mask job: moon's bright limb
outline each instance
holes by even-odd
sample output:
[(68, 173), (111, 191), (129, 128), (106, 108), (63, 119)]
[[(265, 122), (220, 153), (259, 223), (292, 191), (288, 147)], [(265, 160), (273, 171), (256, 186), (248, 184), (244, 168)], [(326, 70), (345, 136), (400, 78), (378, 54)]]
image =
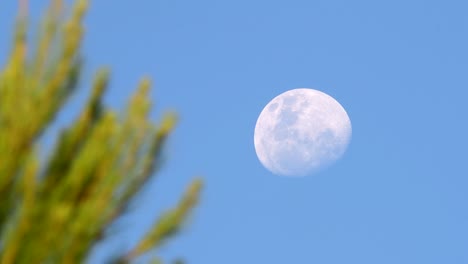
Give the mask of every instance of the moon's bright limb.
[(313, 89), (301, 88), (287, 91), (279, 95), (269, 102), (262, 111), (257, 121), (254, 134), (255, 150), (260, 161), (267, 169), (276, 174), (288, 176), (304, 176), (317, 171), (333, 163), (343, 155), (350, 141), (352, 132), (350, 119), (342, 106), (332, 97), (322, 92)]

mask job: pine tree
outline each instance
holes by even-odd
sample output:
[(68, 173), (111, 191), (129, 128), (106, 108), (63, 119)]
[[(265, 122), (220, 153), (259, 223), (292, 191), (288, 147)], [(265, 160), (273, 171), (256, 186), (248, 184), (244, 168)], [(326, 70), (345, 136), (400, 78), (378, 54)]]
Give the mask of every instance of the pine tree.
[[(27, 43), (26, 13), (21, 11), (18, 18), (10, 55), (0, 72), (0, 192), (0, 263), (6, 264), (57, 263), (84, 263), (93, 246), (105, 237), (105, 229), (117, 219), (128, 211), (128, 206), (132, 199), (160, 166), (163, 147), (176, 122), (175, 114), (166, 114), (158, 125), (147, 118), (151, 105), (148, 94), (151, 84), (147, 78), (141, 81), (123, 114), (119, 115), (101, 103), (101, 98), (108, 85), (109, 73), (105, 68), (96, 74), (89, 98), (76, 120), (68, 127), (64, 128), (56, 140), (47, 159), (39, 159), (38, 141), (62, 108), (68, 97), (76, 90), (81, 68), (80, 47), (83, 31), (82, 21), (87, 5), (86, 1), (80, 0), (75, 3), (70, 15), (64, 19), (62, 15), (61, 0), (52, 1), (43, 22), (35, 46)], [(150, 250), (156, 249), (167, 239), (177, 233), (189, 213), (197, 202), (202, 183), (199, 178), (190, 184), (177, 205), (161, 215), (148, 232), (129, 252), (117, 252), (111, 263), (129, 263)], [(154, 263), (162, 263), (156, 258)]]

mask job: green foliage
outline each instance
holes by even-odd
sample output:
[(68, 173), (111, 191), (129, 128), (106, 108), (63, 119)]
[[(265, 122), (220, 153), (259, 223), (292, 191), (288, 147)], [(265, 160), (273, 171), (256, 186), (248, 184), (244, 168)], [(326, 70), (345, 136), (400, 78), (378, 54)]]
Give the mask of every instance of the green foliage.
[[(19, 17), (10, 57), (0, 72), (0, 194), (2, 198), (0, 205), (0, 263), (6, 264), (13, 263), (83, 263), (92, 248), (102, 238), (104, 229), (126, 212), (129, 202), (159, 167), (163, 145), (176, 123), (176, 115), (167, 113), (159, 124), (153, 124), (148, 118), (151, 105), (148, 94), (151, 85), (149, 79), (143, 79), (129, 102), (125, 112), (120, 116), (103, 105), (100, 100), (108, 85), (109, 73), (103, 68), (96, 75), (91, 94), (81, 113), (70, 127), (63, 130), (45, 164), (40, 164), (37, 147), (37, 142), (43, 132), (51, 123), (77, 85), (81, 66), (79, 52), (83, 30), (82, 21), (87, 5), (86, 1), (77, 1), (69, 18), (65, 20), (61, 19), (61, 1), (52, 1), (31, 56), (27, 56), (26, 17)], [(151, 250), (157, 249), (167, 239), (176, 234), (198, 199), (202, 184), (201, 180), (197, 179), (191, 183), (178, 204), (163, 214), (135, 247), (128, 252), (118, 253), (114, 263), (128, 263)], [(163, 263), (156, 258), (154, 263)]]

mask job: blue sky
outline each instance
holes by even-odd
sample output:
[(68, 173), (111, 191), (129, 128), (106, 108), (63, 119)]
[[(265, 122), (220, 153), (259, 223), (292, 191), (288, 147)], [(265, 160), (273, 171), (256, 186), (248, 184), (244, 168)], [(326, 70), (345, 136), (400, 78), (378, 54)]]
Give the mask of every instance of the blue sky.
[[(112, 86), (105, 100), (113, 107), (121, 107), (142, 75), (150, 75), (154, 81), (155, 119), (166, 109), (177, 109), (182, 119), (167, 148), (168, 161), (162, 172), (148, 185), (136, 204), (135, 212), (111, 244), (97, 249), (90, 262), (99, 264), (116, 244), (124, 248), (132, 245), (161, 209), (174, 204), (189, 180), (198, 175), (204, 176), (206, 186), (200, 206), (182, 234), (162, 248), (161, 253), (167, 260), (181, 255), (194, 264), (281, 263), (359, 264), (468, 263), (468, 171), (467, 167), (468, 131), (468, 77), (468, 2), (460, 0), (434, 1), (411, 0), (379, 1), (310, 0), (167, 1), (96, 1), (92, 4), (86, 20), (87, 32), (83, 49), (86, 59), (82, 95), (86, 91), (92, 72), (102, 65), (110, 65), (113, 71)], [(275, 176), (265, 169), (257, 159), (253, 144), (255, 122), (262, 108), (275, 96), (287, 90), (300, 87), (316, 88), (336, 98), (348, 112), (353, 126), (353, 136), (347, 152), (334, 166), (313, 176), (297, 178)], [(0, 50), (5, 54), (15, 5), (13, 0), (0, 7)], [(44, 7), (43, 1), (32, 1), (32, 16), (36, 17)], [(61, 119), (67, 120), (68, 111)]]

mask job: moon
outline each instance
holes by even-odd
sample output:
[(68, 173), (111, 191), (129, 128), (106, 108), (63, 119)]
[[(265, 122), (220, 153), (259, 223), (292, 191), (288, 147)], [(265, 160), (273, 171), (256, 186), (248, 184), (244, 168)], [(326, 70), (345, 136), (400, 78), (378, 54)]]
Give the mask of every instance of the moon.
[(256, 123), (254, 135), (254, 143), (257, 156), (263, 166), (274, 174), (286, 176), (303, 176), (315, 173), (337, 161), (345, 152), (350, 141), (352, 132), (351, 122), (345, 109), (332, 97), (320, 91), (307, 88), (299, 88), (284, 92), (276, 97), (267, 104), (260, 114)]

